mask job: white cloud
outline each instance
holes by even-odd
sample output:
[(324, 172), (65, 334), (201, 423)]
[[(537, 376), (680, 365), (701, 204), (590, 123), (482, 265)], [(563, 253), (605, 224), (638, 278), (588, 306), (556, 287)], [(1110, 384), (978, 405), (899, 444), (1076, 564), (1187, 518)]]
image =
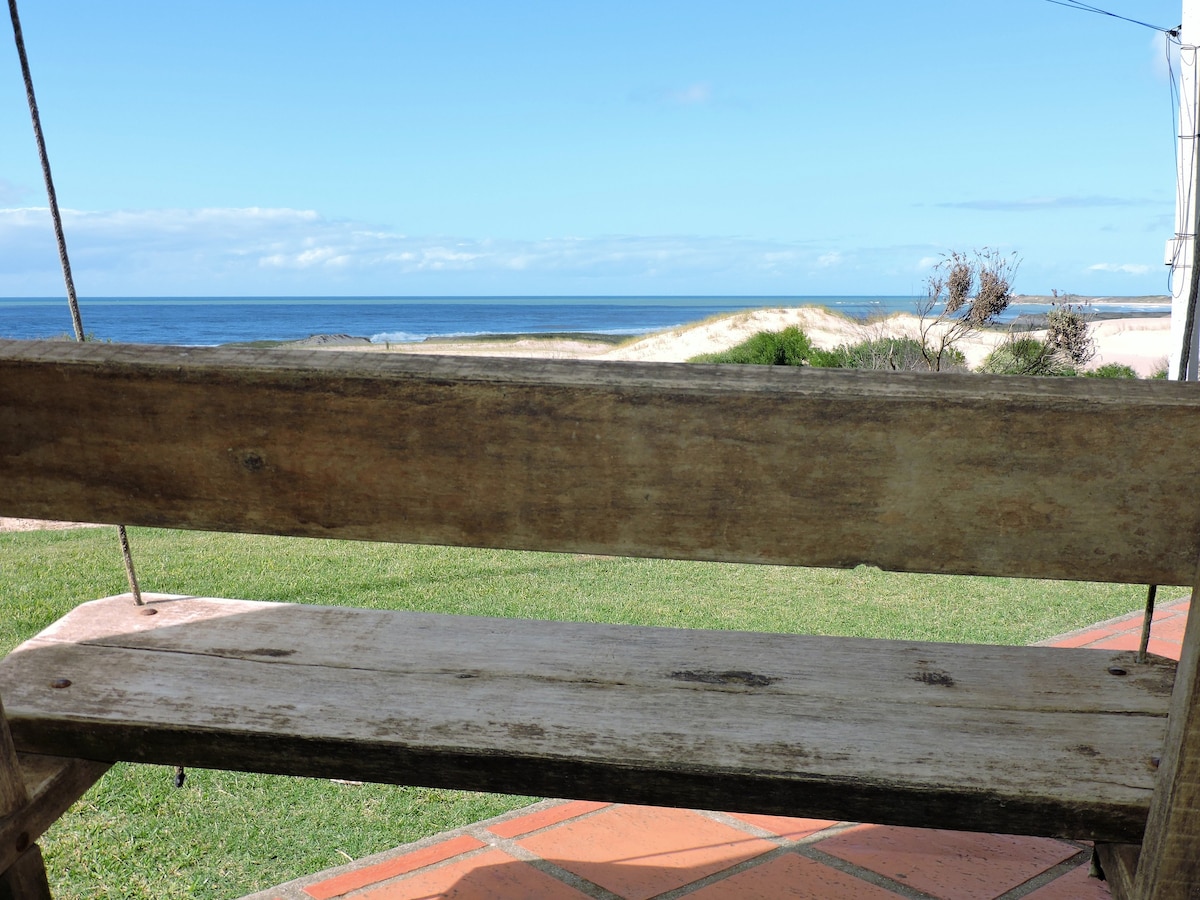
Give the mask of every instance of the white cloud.
[(1049, 210), (1064, 210), (1152, 205), (1152, 200), (1137, 198), (1128, 198), (1100, 195), (1039, 197), (1018, 199), (1005, 199), (990, 198), (962, 201), (937, 203), (933, 205), (940, 208), (989, 211), (1028, 212), (1041, 212)]
[(1098, 263), (1088, 267), (1089, 271), (1130, 274), (1133, 275), (1144, 275), (1152, 271), (1152, 267), (1144, 264), (1126, 264)]
[(0, 177), (0, 205), (15, 205), (26, 200), (34, 194), (33, 190), (25, 186), (19, 185)]
[(681, 105), (689, 106), (709, 103), (712, 99), (712, 90), (710, 85), (706, 83), (694, 83), (680, 90), (667, 92), (665, 96), (671, 102)]
[[(326, 295), (643, 294), (921, 294), (927, 269), (939, 261), (937, 245), (915, 243), (885, 246), (853, 246), (837, 240), (781, 240), (719, 235), (632, 235), (564, 236), (527, 239), (411, 234), (376, 224), (329, 218), (313, 210), (277, 208), (207, 208), (64, 212), (64, 222), (77, 288), (83, 296)], [(45, 208), (0, 208), (0, 296), (40, 296), (61, 292), (62, 283), (49, 215)], [(1099, 263), (1091, 269), (1133, 287), (1133, 277), (1155, 277), (1152, 265)], [(1063, 285), (1071, 272), (1038, 269), (1039, 281)], [(1030, 292), (1045, 290), (1040, 283), (1026, 287)], [(1151, 290), (1138, 284), (1137, 294)]]
[(640, 88), (630, 93), (629, 99), (636, 103), (648, 103), (664, 107), (688, 107), (727, 106), (742, 107), (743, 103), (723, 92), (718, 92), (710, 82), (698, 81), (681, 86), (669, 87)]
[[(434, 274), (493, 279), (520, 275), (591, 279), (618, 278), (653, 278), (664, 273), (699, 280), (715, 274), (795, 277), (798, 283), (780, 287), (797, 291), (801, 274), (841, 262), (838, 251), (818, 251), (803, 243), (730, 237), (640, 236), (561, 237), (525, 240), (407, 235), (367, 224), (327, 218), (312, 210), (251, 208), (195, 209), (125, 210), (102, 212), (63, 210), (64, 226), (80, 293), (90, 294), (140, 292), (167, 296), (214, 292), (241, 294), (256, 292), (388, 290), (403, 294), (414, 276)], [(0, 260), (0, 294), (53, 292), (59, 276), (47, 210), (36, 209), (0, 209), (0, 243), (7, 251)]]
[(300, 268), (308, 268), (321, 265), (328, 266), (345, 265), (350, 261), (350, 257), (334, 248), (326, 246), (310, 248), (289, 257), (281, 254), (275, 254), (268, 258), (280, 265), (290, 265)]

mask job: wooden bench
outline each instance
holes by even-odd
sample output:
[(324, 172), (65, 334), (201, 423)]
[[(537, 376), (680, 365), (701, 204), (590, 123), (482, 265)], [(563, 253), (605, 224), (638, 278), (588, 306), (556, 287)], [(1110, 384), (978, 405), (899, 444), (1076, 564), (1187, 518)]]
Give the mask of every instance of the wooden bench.
[[(436, 358), (319, 351), (267, 351), (0, 342), (0, 514), (226, 531), (792, 565), (875, 565), (891, 570), (1153, 584), (1194, 584), (1200, 551), (1200, 397), (1195, 385), (1070, 379), (897, 375), (791, 369)], [(111, 761), (124, 760), (1098, 840), (1116, 897), (1193, 898), (1200, 888), (1200, 747), (1196, 629), (1189, 628), (1181, 663), (1116, 651), (980, 646), (476, 618), (155, 595), (142, 610), (122, 596), (84, 604), (0, 662), (0, 690), (13, 746), (0, 760), (11, 790), (0, 794), (0, 867), (16, 885), (41, 863), (25, 847)], [(24, 785), (33, 770), (59, 772), (51, 800)]]

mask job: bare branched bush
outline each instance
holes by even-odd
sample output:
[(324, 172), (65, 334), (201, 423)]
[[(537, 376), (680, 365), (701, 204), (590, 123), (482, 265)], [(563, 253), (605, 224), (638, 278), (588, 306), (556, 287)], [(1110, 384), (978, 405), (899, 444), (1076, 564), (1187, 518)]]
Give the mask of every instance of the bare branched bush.
[(926, 298), (918, 304), (919, 338), (925, 363), (930, 370), (941, 371), (954, 356), (950, 351), (970, 333), (994, 324), (1012, 301), (1011, 284), (1020, 263), (1015, 254), (1006, 255), (997, 250), (985, 248), (970, 254), (954, 250), (944, 257), (928, 280)]
[(974, 268), (966, 259), (963, 254), (956, 252), (950, 254), (949, 263), (949, 271), (945, 281), (945, 288), (947, 292), (946, 311), (954, 314), (963, 307), (971, 296), (974, 286), (975, 273)]
[(1084, 311), (1082, 304), (1075, 303), (1070, 295), (1060, 294), (1056, 289), (1053, 293), (1055, 299), (1053, 307), (1047, 315), (1047, 326), (1046, 345), (1060, 360), (1078, 368), (1090, 361), (1095, 355), (1096, 349)]
[(978, 293), (968, 312), (968, 316), (973, 323), (981, 326), (993, 322), (1007, 307), (1011, 300), (1010, 272), (1004, 271), (1002, 265), (994, 268), (982, 267), (979, 274), (979, 288)]
[(981, 371), (997, 374), (1010, 374), (1044, 376), (1078, 375), (1081, 368), (1095, 356), (1095, 346), (1083, 304), (1074, 302), (1072, 298), (1055, 290), (1052, 308), (1046, 315), (1046, 327), (1044, 337), (1036, 338), (1029, 332), (1014, 332), (983, 361)]

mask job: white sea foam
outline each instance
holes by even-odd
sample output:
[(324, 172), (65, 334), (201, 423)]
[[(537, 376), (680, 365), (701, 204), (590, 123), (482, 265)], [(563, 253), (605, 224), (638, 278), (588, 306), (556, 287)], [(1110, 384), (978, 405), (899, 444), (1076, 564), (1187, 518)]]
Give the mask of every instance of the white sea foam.
[(394, 332), (386, 332), (372, 335), (369, 339), (372, 343), (411, 343), (423, 341), (431, 335), (423, 335), (400, 331)]
[[(501, 338), (517, 334), (524, 336), (535, 336), (545, 331), (532, 327), (510, 331), (469, 331), (425, 333), (415, 333), (402, 331), (384, 332), (372, 335), (369, 339), (371, 343), (419, 343), (434, 337), (440, 340), (451, 339), (476, 338), (495, 336)], [(635, 327), (631, 328), (585, 328), (573, 329), (568, 326), (544, 333), (551, 334), (572, 333), (626, 336), (645, 334), (648, 329)], [(671, 325), (659, 326), (650, 330), (668, 330), (681, 327), (686, 323), (679, 323)]]

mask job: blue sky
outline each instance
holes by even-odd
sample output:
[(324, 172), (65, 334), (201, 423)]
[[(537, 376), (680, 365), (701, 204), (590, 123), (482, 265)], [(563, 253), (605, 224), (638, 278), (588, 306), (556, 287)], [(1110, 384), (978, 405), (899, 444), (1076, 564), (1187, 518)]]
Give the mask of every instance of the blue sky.
[[(80, 295), (127, 295), (920, 294), (932, 263), (948, 250), (994, 247), (1021, 257), (1017, 291), (1112, 295), (1165, 294), (1164, 243), (1173, 232), (1175, 170), (1171, 90), (1160, 37), (1149, 29), (1037, 0), (824, 3), (615, 0), (602, 4), (444, 0), (440, 2), (117, 2), (23, 0), (22, 21)], [(0, 296), (55, 295), (63, 291), (15, 51), (7, 37), (0, 51)], [(1180, 24), (1179, 0), (1108, 0), (1106, 9), (1167, 27)]]

